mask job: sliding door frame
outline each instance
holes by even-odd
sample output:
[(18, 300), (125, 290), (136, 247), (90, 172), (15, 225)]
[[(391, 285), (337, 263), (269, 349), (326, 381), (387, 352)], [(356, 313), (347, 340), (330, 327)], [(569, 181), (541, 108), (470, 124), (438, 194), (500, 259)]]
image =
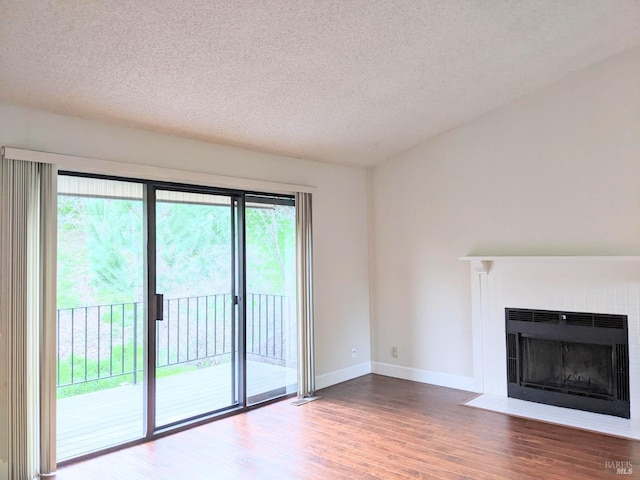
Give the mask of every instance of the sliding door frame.
[[(244, 384), (243, 380), (246, 376), (246, 353), (242, 340), (244, 333), (245, 313), (244, 304), (245, 291), (244, 272), (245, 259), (244, 226), (244, 193), (213, 188), (154, 181), (147, 181), (145, 190), (146, 232), (145, 237), (147, 241), (145, 255), (148, 260), (146, 268), (147, 286), (145, 301), (147, 306), (146, 323), (146, 344), (149, 354), (145, 359), (147, 368), (145, 389), (146, 395), (146, 437), (151, 438), (157, 433), (172, 431), (177, 427), (204, 419), (212, 418), (224, 412), (241, 410), (246, 403)], [(156, 370), (157, 348), (156, 341), (157, 321), (161, 321), (158, 309), (162, 298), (157, 290), (157, 245), (156, 224), (157, 191), (169, 191), (221, 196), (229, 198), (231, 245), (230, 273), (231, 279), (231, 340), (232, 344), (231, 365), (231, 405), (209, 411), (166, 424), (157, 425), (157, 407)]]
[[(291, 391), (288, 394), (287, 390), (293, 385), (287, 384), (266, 392), (261, 392), (250, 397), (244, 396), (248, 406), (257, 406), (289, 396), (295, 396), (297, 392)], [(294, 196), (287, 197), (280, 195), (273, 195), (265, 193), (254, 193), (245, 194), (245, 202), (253, 204), (257, 204), (297, 207)], [(245, 344), (245, 357), (246, 355), (246, 334), (243, 340)], [(294, 338), (297, 348), (297, 332)], [(296, 331), (299, 327), (298, 322), (296, 322)], [(245, 319), (246, 317), (246, 307), (245, 305)], [(297, 316), (297, 306), (295, 312)], [(244, 213), (247, 210), (243, 209)], [(300, 367), (297, 364), (296, 368)]]
[[(264, 198), (266, 203), (295, 205), (294, 195), (240, 190), (117, 176), (65, 170), (60, 170), (57, 175), (119, 181), (141, 184), (144, 189), (143, 197), (144, 275), (144, 298), (145, 310), (144, 333), (145, 343), (144, 348), (143, 429), (140, 438), (135, 440), (59, 462), (60, 466), (94, 457), (142, 443), (218, 419), (253, 409), (295, 395), (295, 393), (281, 395), (262, 402), (248, 405), (247, 401), (246, 300), (246, 249), (245, 212), (247, 200), (254, 202)], [(156, 425), (156, 330), (157, 305), (156, 298), (156, 190), (164, 190), (225, 196), (231, 199), (232, 257), (232, 310), (232, 324), (235, 347), (232, 357), (232, 390), (235, 400), (232, 405), (160, 427)]]
[(144, 297), (145, 307), (143, 336), (145, 340), (143, 348), (145, 368), (143, 372), (144, 392), (143, 423), (145, 428), (144, 435), (146, 439), (152, 436), (156, 429), (156, 394), (155, 390), (156, 380), (156, 368), (157, 356), (156, 333), (157, 329), (156, 322), (157, 315), (156, 290), (156, 200), (155, 189), (151, 183), (146, 183), (144, 190), (143, 200), (144, 230), (144, 272), (145, 276), (144, 289)]
[(245, 226), (245, 194), (233, 199), (232, 216), (235, 211), (232, 223), (234, 230), (232, 234), (236, 239), (233, 245), (234, 250), (232, 254), (234, 269), (232, 276), (234, 280), (234, 290), (232, 294), (235, 306), (232, 312), (238, 316), (238, 322), (232, 316), (232, 325), (237, 325), (237, 331), (235, 337), (236, 351), (232, 358), (237, 360), (238, 367), (232, 377), (232, 383), (236, 378), (238, 382), (237, 388), (232, 385), (232, 391), (238, 395), (237, 402), (239, 408), (245, 408), (247, 403), (246, 394), (247, 361), (246, 348), (246, 249)]

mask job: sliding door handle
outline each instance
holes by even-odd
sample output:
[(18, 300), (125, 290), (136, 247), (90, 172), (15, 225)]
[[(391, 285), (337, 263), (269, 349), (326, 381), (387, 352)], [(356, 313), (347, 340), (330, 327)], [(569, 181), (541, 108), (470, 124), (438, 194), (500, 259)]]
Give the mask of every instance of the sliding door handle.
[(156, 294), (155, 297), (156, 302), (155, 309), (155, 314), (156, 312), (155, 319), (157, 321), (161, 321), (163, 320), (164, 312), (164, 298), (163, 294)]

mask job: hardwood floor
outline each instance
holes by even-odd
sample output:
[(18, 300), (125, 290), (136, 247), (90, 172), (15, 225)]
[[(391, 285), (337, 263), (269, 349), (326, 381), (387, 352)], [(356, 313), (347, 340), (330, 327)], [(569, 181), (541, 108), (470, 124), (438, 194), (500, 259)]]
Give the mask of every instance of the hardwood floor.
[(607, 479), (618, 478), (611, 462), (631, 462), (622, 464), (633, 469), (633, 474), (621, 478), (640, 477), (640, 442), (527, 420), (458, 405), (471, 397), (471, 393), (375, 375), (368, 375), (320, 391), (321, 399), (298, 407), (286, 400), (134, 447), (61, 468), (56, 476), (57, 480), (96, 479), (296, 479), (391, 479), (396, 478), (495, 479)]

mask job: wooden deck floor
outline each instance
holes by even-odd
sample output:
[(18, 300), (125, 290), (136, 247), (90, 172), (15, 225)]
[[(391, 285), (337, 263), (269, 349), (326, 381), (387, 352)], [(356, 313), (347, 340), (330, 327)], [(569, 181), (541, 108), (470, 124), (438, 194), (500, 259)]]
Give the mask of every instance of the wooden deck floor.
[[(57, 459), (63, 460), (143, 437), (143, 384), (120, 387), (57, 400)], [(160, 426), (231, 405), (231, 371), (228, 364), (196, 370), (157, 379), (157, 407), (156, 424)], [(296, 370), (257, 362), (248, 362), (247, 371), (248, 397), (296, 383)]]
[(632, 467), (632, 474), (623, 478), (637, 478), (640, 471), (640, 442), (514, 417), (459, 405), (471, 397), (472, 393), (374, 375), (369, 375), (320, 391), (321, 399), (296, 408), (287, 400), (223, 419), (147, 443), (61, 468), (57, 480), (74, 480), (98, 478), (105, 480), (181, 479), (252, 480), (283, 479), (432, 479), (616, 479), (615, 461)]

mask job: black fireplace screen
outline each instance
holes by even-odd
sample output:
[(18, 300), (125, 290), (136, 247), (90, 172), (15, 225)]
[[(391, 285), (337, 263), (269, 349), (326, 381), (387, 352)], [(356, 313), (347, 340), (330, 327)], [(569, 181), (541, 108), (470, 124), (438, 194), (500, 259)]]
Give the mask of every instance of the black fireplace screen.
[(506, 308), (506, 350), (508, 395), (514, 398), (630, 418), (628, 334), (628, 316), (603, 314), (535, 310)]
[(573, 394), (595, 396), (603, 398), (613, 398), (613, 374), (612, 347), (607, 345), (587, 344), (549, 340), (526, 337), (521, 337), (522, 378), (520, 383), (530, 387), (545, 388)]

